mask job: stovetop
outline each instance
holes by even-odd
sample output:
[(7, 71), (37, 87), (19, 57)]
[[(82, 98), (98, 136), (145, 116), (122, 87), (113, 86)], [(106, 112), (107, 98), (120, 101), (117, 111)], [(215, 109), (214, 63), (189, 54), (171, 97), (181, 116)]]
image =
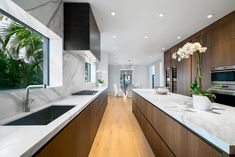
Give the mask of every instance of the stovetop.
[(93, 90), (84, 90), (74, 93), (71, 94), (73, 95), (94, 95), (99, 91)]

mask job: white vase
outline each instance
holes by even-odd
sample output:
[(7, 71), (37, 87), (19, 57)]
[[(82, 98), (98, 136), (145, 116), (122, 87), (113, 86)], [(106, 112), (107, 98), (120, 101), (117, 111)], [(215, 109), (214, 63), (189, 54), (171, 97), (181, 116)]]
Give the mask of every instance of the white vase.
[(103, 84), (102, 83), (98, 83), (98, 87), (103, 87)]
[(193, 95), (193, 104), (194, 108), (201, 110), (207, 110), (211, 109), (212, 102), (207, 98), (209, 97), (197, 95)]

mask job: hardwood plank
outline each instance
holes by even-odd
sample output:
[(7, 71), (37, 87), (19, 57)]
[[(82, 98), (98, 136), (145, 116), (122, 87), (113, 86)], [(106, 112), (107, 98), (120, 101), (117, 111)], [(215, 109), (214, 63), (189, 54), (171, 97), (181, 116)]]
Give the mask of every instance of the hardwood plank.
[(98, 131), (96, 135), (95, 139), (90, 152), (89, 157), (111, 157), (109, 156), (116, 157), (124, 156), (133, 157), (153, 157), (155, 156), (144, 135), (141, 129), (132, 112), (132, 106), (131, 99), (126, 99), (109, 96), (109, 101)]

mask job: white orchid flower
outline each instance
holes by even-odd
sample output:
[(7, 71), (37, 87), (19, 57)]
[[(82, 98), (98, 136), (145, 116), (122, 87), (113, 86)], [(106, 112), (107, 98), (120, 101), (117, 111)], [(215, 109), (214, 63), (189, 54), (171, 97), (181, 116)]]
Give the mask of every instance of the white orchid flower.
[(185, 58), (189, 58), (189, 56), (194, 54), (194, 52), (199, 51), (201, 53), (202, 53), (206, 52), (207, 48), (208, 47), (202, 47), (202, 46), (199, 42), (191, 43), (187, 42), (183, 47), (178, 49), (178, 51), (172, 54), (172, 58), (174, 59), (178, 59), (176, 60), (180, 61)]

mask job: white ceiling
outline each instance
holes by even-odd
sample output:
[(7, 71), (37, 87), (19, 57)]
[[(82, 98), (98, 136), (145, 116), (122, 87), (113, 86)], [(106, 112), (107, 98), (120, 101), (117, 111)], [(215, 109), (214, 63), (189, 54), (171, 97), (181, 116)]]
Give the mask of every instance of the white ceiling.
[[(96, 20), (101, 33), (101, 39), (102, 51), (108, 52), (110, 53), (109, 64), (127, 64), (128, 60), (132, 60), (133, 64), (149, 64), (158, 59), (160, 55), (163, 51), (162, 48), (168, 49), (176, 44), (227, 14), (235, 10), (235, 0), (63, 0), (67, 2), (89, 2), (95, 15)], [(211, 14), (215, 15), (211, 19), (207, 19), (207, 15)], [(165, 16), (161, 18), (157, 15), (164, 12)], [(116, 16), (111, 16), (112, 11), (116, 11)], [(117, 38), (113, 39), (113, 35), (117, 35)], [(148, 39), (143, 38), (147, 34)], [(181, 39), (177, 39), (177, 36), (181, 36)], [(113, 50), (115, 46), (117, 50)]]

